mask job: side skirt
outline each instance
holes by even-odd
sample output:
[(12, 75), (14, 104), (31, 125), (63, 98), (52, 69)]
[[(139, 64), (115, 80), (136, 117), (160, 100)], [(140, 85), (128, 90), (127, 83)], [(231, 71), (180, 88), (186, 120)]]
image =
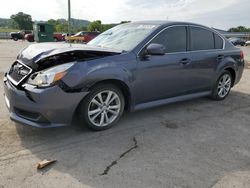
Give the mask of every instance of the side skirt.
[(211, 91), (205, 91), (207, 92), (202, 92), (191, 94), (185, 95), (163, 99), (155, 101), (144, 103), (136, 105), (135, 105), (132, 111), (142, 110), (143, 109), (150, 108), (167, 104), (171, 104), (172, 103), (184, 101), (192, 99), (197, 98), (208, 96), (211, 94)]

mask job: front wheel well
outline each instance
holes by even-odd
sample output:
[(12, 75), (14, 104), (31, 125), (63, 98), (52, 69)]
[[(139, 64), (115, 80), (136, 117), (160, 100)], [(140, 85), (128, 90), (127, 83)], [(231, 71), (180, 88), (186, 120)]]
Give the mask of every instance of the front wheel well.
[(125, 109), (128, 110), (130, 109), (131, 100), (131, 96), (129, 86), (128, 88), (127, 84), (122, 81), (114, 79), (108, 79), (106, 80), (105, 80), (97, 82), (90, 87), (89, 90), (90, 90), (98, 85), (109, 84), (111, 84), (115, 86), (121, 90), (123, 94), (125, 102)]
[(232, 77), (232, 88), (234, 86), (236, 75), (235, 70), (232, 68), (226, 68), (225, 70), (229, 71)]

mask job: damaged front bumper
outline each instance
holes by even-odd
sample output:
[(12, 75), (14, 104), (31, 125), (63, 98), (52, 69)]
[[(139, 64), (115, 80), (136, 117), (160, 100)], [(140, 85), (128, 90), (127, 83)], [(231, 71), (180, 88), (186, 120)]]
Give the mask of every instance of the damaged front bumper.
[(12, 120), (22, 124), (28, 125), (41, 128), (57, 127), (62, 126), (69, 125), (71, 122), (76, 109), (81, 100), (88, 94), (88, 92), (84, 92), (68, 93), (63, 91), (60, 87), (56, 85), (51, 87), (40, 89), (36, 88), (32, 86), (28, 85), (22, 90), (16, 88), (5, 76), (4, 81), (4, 92), (6, 104), (10, 112), (10, 117)]

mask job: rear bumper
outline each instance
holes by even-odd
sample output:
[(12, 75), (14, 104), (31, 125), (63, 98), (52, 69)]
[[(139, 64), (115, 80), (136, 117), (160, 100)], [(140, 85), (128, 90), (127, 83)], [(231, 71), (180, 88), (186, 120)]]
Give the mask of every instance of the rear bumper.
[(68, 125), (70, 124), (75, 111), (82, 98), (88, 94), (88, 92), (71, 93), (67, 93), (63, 91), (60, 87), (56, 86), (51, 87), (43, 89), (38, 89), (34, 87), (30, 86), (26, 86), (24, 90), (20, 90), (13, 86), (5, 77), (4, 82), (4, 93), (7, 106), (10, 112), (10, 118), (14, 121), (23, 124), (32, 126), (42, 128), (56, 127)]

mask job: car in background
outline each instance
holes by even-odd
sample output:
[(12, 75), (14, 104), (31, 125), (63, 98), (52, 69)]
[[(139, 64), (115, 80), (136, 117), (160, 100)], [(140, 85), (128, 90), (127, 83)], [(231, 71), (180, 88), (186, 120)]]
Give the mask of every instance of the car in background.
[(54, 33), (53, 36), (55, 42), (60, 41), (64, 41), (65, 40), (65, 36), (61, 33)]
[[(69, 35), (68, 33), (62, 33), (62, 35), (64, 38), (64, 40), (66, 36), (67, 38)], [(72, 33), (71, 32), (70, 36), (72, 36), (76, 34)]]
[(22, 30), (24, 31), (15, 32), (11, 32), (10, 35), (11, 39), (15, 40), (13, 41), (23, 40), (24, 39), (26, 34), (30, 34), (33, 32), (29, 30)]
[[(66, 40), (65, 39), (64, 35), (60, 33), (54, 33), (53, 36), (55, 42), (62, 41)], [(34, 42), (34, 34), (32, 33), (28, 34), (26, 34), (25, 37), (26, 40), (30, 42)]]
[(248, 46), (250, 46), (250, 41), (246, 41), (245, 45)]
[(235, 46), (239, 46), (237, 45), (241, 46), (244, 46), (245, 45), (245, 41), (243, 39), (237, 38), (231, 38), (227, 39)]
[(104, 32), (86, 44), (52, 43), (41, 43), (33, 44), (22, 50), (8, 72), (4, 75), (4, 97), (9, 110), (11, 119), (20, 123), (42, 128), (57, 127), (71, 124), (73, 117), (78, 116), (83, 125), (96, 130), (103, 130), (111, 127), (117, 123), (125, 110), (134, 111), (180, 101), (188, 100), (200, 97), (209, 97), (214, 100), (223, 100), (229, 95), (231, 88), (240, 81), (244, 68), (244, 55), (240, 48), (237, 48), (216, 31), (205, 26), (197, 24), (185, 22), (157, 21), (145, 21), (118, 25)]
[(33, 33), (29, 33), (31, 34), (26, 34), (24, 38), (26, 40), (29, 42), (34, 42), (34, 37)]
[(65, 41), (70, 42), (74, 42), (78, 43), (76, 42), (86, 43), (90, 41), (100, 34), (100, 32), (93, 32), (81, 31), (79, 32), (74, 35), (65, 37)]

